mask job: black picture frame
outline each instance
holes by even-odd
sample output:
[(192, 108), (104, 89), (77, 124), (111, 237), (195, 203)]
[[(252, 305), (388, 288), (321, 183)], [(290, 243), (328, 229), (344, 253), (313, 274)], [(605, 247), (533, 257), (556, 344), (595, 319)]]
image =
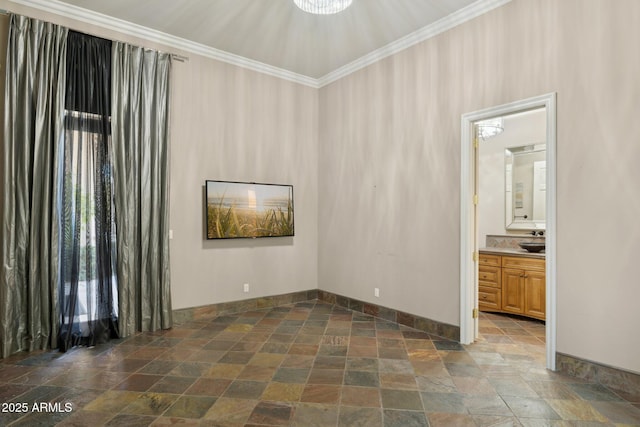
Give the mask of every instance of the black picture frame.
[(206, 240), (244, 238), (283, 237), (295, 235), (293, 186), (289, 185), (247, 182), (205, 180)]

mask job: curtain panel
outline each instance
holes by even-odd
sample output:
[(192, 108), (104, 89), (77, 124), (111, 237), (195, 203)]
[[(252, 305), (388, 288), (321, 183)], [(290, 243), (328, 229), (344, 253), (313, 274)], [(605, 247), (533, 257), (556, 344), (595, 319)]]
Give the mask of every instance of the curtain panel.
[(112, 183), (111, 122), (111, 69), (112, 41), (73, 31), (69, 31), (67, 42), (65, 116), (65, 128), (61, 169), (62, 178), (60, 271), (61, 275), (60, 303), (61, 319), (58, 346), (62, 352), (77, 345), (94, 345), (117, 337), (117, 281), (115, 275), (115, 233)]
[(59, 323), (57, 306), (59, 250), (58, 207), (58, 171), (60, 139), (63, 123), (65, 75), (65, 64), (67, 29), (53, 24), (11, 14), (7, 55), (5, 99), (4, 138), (2, 150), (2, 242), (0, 288), (0, 342), (2, 357), (24, 350), (47, 349), (55, 342)]
[[(61, 226), (64, 138), (66, 49), (69, 30), (64, 27), (12, 14), (7, 55), (4, 134), (4, 143), (0, 150), (1, 171), (0, 216), (2, 239), (0, 253), (0, 357), (6, 357), (18, 351), (55, 348), (60, 326), (61, 247), (62, 243)], [(138, 331), (164, 329), (172, 327), (169, 261), (169, 144), (168, 140), (170, 55), (113, 41), (111, 53), (111, 136), (113, 155), (112, 169), (116, 235), (116, 269), (118, 301), (117, 307), (119, 336), (125, 337)]]
[(126, 336), (134, 332), (170, 328), (172, 324), (169, 260), (169, 148), (168, 144), (170, 55), (114, 41), (112, 63), (112, 141), (114, 153), (114, 175), (117, 239), (117, 265), (119, 293), (119, 327), (121, 336)]

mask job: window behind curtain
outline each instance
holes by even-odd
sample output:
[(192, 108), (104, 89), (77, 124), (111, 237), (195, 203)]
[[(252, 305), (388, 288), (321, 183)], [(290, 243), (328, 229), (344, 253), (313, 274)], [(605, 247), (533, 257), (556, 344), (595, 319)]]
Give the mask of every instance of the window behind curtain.
[(106, 40), (70, 31), (67, 42), (67, 59), (64, 134), (62, 162), (61, 203), (61, 275), (60, 306), (61, 324), (58, 344), (62, 351), (77, 345), (94, 345), (117, 336), (118, 300), (117, 286), (115, 274), (116, 234), (114, 219), (111, 132), (111, 41)]

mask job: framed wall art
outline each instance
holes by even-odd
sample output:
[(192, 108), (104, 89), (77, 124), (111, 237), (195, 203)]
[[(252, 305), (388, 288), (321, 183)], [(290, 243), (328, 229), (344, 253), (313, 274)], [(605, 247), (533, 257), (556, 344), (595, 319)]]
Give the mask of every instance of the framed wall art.
[(205, 184), (206, 216), (206, 239), (251, 238), (294, 236), (294, 218), (293, 185), (287, 185), (206, 180)]

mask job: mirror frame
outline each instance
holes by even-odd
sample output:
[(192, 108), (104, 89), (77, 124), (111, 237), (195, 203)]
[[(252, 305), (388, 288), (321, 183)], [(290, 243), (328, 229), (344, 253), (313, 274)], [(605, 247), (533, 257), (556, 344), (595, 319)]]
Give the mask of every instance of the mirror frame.
[[(508, 191), (509, 185), (507, 178), (510, 154), (511, 158), (520, 153), (513, 151), (519, 149), (524, 152), (527, 147), (533, 147), (529, 150), (526, 150), (526, 153), (533, 153), (546, 152), (547, 147), (545, 142), (540, 142), (523, 145), (510, 147), (505, 147), (505, 162), (504, 166), (505, 186), (504, 192), (505, 200), (505, 229), (511, 231), (517, 230), (524, 231), (531, 231), (535, 230), (546, 231), (546, 218), (542, 221), (537, 221), (525, 219), (515, 219), (513, 215), (514, 205), (513, 178), (513, 168), (511, 171), (511, 191)], [(510, 192), (510, 201), (508, 196)], [(511, 166), (514, 164), (512, 160)]]

